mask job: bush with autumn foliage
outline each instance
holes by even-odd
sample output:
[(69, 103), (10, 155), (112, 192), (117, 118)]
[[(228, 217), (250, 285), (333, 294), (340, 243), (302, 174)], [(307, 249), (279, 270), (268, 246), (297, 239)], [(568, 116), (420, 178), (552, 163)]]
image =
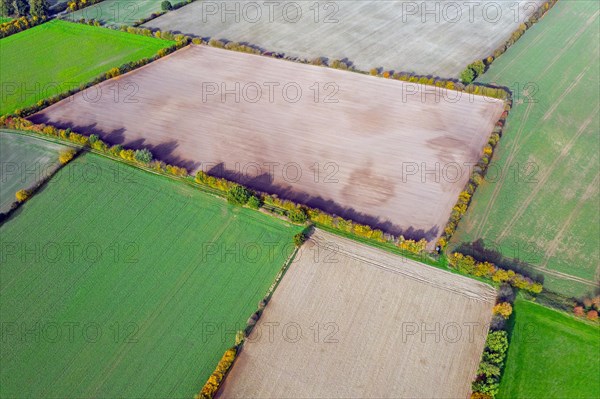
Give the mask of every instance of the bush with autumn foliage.
[(217, 392), (222, 382), (233, 363), (236, 357), (238, 349), (237, 347), (232, 347), (225, 352), (214, 371), (206, 382), (199, 394), (195, 395), (195, 399), (212, 399)]
[[(443, 250), (456, 230), (460, 221), (470, 205), (472, 197), (476, 189), (483, 181), (486, 174), (493, 155), (494, 149), (498, 143), (502, 134), (505, 123), (512, 105), (512, 99), (506, 91), (504, 111), (496, 123), (487, 143), (483, 149), (481, 158), (473, 168), (470, 178), (465, 188), (460, 194), (447, 223), (437, 243), (438, 250)], [(469, 87), (474, 87), (476, 91), (480, 86), (474, 86), (470, 85)]]
[(46, 21), (46, 17), (38, 17), (36, 16), (28, 17), (22, 16), (24, 17), (17, 18), (2, 24), (0, 24), (0, 38), (4, 38), (14, 34), (25, 30), (40, 24)]
[(542, 284), (536, 282), (527, 277), (510, 270), (501, 269), (489, 262), (478, 262), (473, 257), (457, 252), (453, 252), (448, 258), (450, 267), (463, 273), (480, 277), (488, 278), (497, 283), (508, 283), (513, 287), (527, 291), (535, 294), (539, 294), (543, 288)]
[(496, 304), (493, 309), (493, 314), (502, 316), (504, 319), (508, 319), (512, 313), (512, 306), (510, 303), (506, 302), (502, 302), (497, 304)]
[(573, 309), (573, 314), (578, 317), (584, 317), (592, 321), (598, 321), (599, 316), (598, 312), (600, 309), (600, 294), (592, 298), (590, 297), (586, 297), (581, 300), (577, 300)]

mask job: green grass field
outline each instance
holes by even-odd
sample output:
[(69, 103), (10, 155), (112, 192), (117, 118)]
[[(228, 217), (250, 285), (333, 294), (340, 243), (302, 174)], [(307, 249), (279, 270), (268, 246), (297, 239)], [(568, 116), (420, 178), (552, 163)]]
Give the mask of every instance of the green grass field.
[(152, 56), (160, 49), (172, 45), (172, 42), (101, 28), (57, 20), (53, 20), (46, 23), (0, 40), (0, 83), (3, 89), (0, 113), (5, 114), (34, 104), (40, 100), (87, 82), (104, 72), (128, 62)]
[(517, 299), (515, 306), (515, 324), (510, 343), (505, 369), (500, 386), (499, 399), (527, 398), (528, 399), (575, 398), (588, 399), (600, 397), (600, 355), (600, 328), (578, 320), (573, 317), (522, 299)]
[(0, 348), (0, 397), (55, 397), (190, 398), (200, 390), (225, 350), (234, 343), (235, 331), (243, 328), (292, 250), (292, 238), (301, 228), (248, 209), (235, 207), (186, 185), (91, 154), (86, 154), (67, 165), (52, 178), (44, 190), (22, 206), (15, 216), (1, 226), (0, 310), (3, 342)]
[[(133, 1), (111, 0), (104, 0), (104, 1), (68, 14), (62, 18), (66, 20), (75, 21), (82, 19), (93, 19), (103, 24), (112, 25), (131, 25), (140, 19), (148, 17), (153, 13), (161, 11), (161, 4), (162, 0), (141, 0)], [(176, 0), (171, 3), (176, 4)]]
[(545, 275), (545, 287), (567, 295), (581, 295), (593, 291), (598, 285), (600, 269), (600, 227), (597, 222), (599, 197), (600, 97), (598, 86), (600, 66), (598, 32), (600, 3), (591, 1), (560, 1), (548, 14), (492, 65), (481, 81), (508, 86), (514, 93), (515, 103), (489, 172), (487, 182), (480, 186), (465, 217), (451, 243), (470, 242), (479, 238), (501, 250), (504, 255), (528, 262)]
[(9, 210), (11, 205), (15, 200), (15, 194), (18, 190), (30, 188), (37, 182), (51, 175), (53, 171), (59, 165), (58, 158), (61, 149), (67, 148), (65, 146), (34, 138), (0, 130), (0, 183), (2, 187), (0, 191), (0, 212), (5, 212)]

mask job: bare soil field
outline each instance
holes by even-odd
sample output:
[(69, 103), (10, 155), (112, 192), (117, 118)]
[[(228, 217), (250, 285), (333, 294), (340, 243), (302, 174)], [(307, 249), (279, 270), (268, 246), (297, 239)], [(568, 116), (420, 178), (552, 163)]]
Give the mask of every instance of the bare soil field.
[(309, 59), (324, 57), (331, 59), (350, 59), (359, 69), (366, 70), (376, 67), (449, 77), (457, 77), (467, 64), (486, 57), (510, 37), (511, 33), (535, 11), (542, 0), (460, 2), (446, 1), (365, 0), (357, 1), (300, 1), (258, 2), (243, 0), (227, 2), (198, 1), (148, 22), (145, 27), (253, 44), (272, 51)]
[(323, 232), (318, 230), (301, 249), (244, 346), (218, 396), (224, 398), (467, 398), (482, 353), (495, 296), (494, 288), (482, 283), (437, 269)]
[(471, 165), (477, 161), (493, 127), (503, 110), (503, 101), (397, 81), (202, 46), (191, 46), (133, 72), (101, 84), (60, 102), (33, 116), (34, 121), (69, 127), (87, 134), (96, 133), (109, 143), (150, 148), (157, 158), (187, 167), (191, 171), (201, 170), (246, 184), (252, 188), (275, 194), (407, 237), (435, 239), (443, 229), (458, 195), (469, 178)]

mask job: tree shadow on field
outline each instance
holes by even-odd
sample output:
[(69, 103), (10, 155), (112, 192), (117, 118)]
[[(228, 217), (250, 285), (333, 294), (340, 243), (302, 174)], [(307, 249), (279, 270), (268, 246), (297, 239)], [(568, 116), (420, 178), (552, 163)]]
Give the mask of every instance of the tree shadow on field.
[(338, 216), (362, 224), (368, 225), (375, 229), (379, 229), (386, 233), (397, 236), (401, 235), (407, 239), (419, 240), (423, 238), (430, 241), (436, 238), (440, 230), (439, 226), (433, 226), (429, 230), (402, 227), (393, 223), (389, 220), (384, 220), (378, 217), (359, 212), (352, 207), (348, 207), (338, 203), (330, 199), (326, 199), (319, 195), (315, 196), (298, 190), (290, 185), (274, 184), (274, 176), (268, 173), (264, 173), (254, 176), (248, 176), (238, 170), (227, 169), (223, 163), (220, 163), (207, 170), (202, 170), (212, 176), (223, 178), (242, 184), (253, 190), (276, 195), (278, 198), (291, 201), (324, 211), (334, 216)]

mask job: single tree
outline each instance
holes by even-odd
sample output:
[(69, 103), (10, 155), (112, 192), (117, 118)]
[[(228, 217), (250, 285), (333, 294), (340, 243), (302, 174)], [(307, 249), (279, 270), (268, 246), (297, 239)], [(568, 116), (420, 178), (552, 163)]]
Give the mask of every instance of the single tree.
[(167, 11), (172, 10), (173, 7), (170, 1), (166, 0), (161, 2), (161, 10), (163, 11)]

